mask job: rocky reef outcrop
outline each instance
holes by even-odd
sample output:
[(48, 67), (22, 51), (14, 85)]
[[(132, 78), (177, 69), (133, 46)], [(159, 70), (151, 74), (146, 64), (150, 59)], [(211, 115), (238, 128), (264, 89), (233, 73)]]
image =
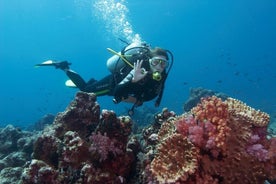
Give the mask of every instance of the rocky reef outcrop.
[(150, 121), (141, 123), (142, 131), (133, 131), (133, 120), (128, 116), (119, 116), (111, 110), (101, 110), (94, 93), (78, 92), (73, 100), (63, 112), (57, 114), (52, 123), (39, 132), (35, 131), (31, 132), (23, 131), (10, 125), (0, 130), (0, 171), (1, 183), (13, 183), (32, 184), (39, 183), (52, 184), (75, 183), (112, 184), (171, 183), (185, 184), (198, 183), (212, 184), (217, 183), (221, 184), (228, 183), (262, 183), (276, 180), (276, 139), (267, 128), (271, 117), (266, 113), (255, 109), (238, 100), (229, 97), (221, 98), (213, 95), (201, 97), (199, 102), (192, 106), (189, 111), (178, 115), (166, 108), (156, 114), (151, 114), (147, 117), (138, 117), (139, 121)]

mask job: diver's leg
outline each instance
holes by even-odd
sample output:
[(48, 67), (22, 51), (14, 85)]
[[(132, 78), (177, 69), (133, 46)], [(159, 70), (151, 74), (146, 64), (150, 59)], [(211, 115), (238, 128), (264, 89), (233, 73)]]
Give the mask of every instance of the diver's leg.
[(75, 85), (78, 88), (82, 91), (84, 91), (84, 90), (87, 85), (87, 84), (81, 76), (75, 72), (70, 69), (69, 65), (71, 65), (72, 64), (67, 61), (61, 61), (59, 62), (55, 61), (49, 60), (42, 63), (36, 65), (34, 65), (38, 67), (41, 66), (53, 66), (57, 69), (59, 69), (63, 70), (70, 79)]
[(78, 88), (82, 91), (85, 91), (85, 88), (87, 84), (86, 83), (82, 77), (80, 75), (73, 71), (69, 69), (70, 70), (65, 70), (66, 75), (70, 78), (70, 79), (77, 87)]
[(88, 83), (84, 89), (84, 91), (87, 91), (95, 93), (97, 96), (110, 95), (113, 93), (114, 84), (114, 80), (113, 75), (109, 75), (100, 80), (99, 81), (91, 80), (92, 81)]

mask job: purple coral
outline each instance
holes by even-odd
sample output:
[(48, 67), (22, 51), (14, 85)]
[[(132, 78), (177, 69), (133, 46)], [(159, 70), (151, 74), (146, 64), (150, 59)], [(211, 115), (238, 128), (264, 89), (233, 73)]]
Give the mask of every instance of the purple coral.
[(96, 133), (98, 134), (94, 133), (90, 136), (90, 141), (91, 139), (92, 143), (89, 149), (90, 152), (94, 152), (98, 153), (100, 157), (99, 161), (101, 162), (106, 160), (108, 158), (108, 154), (111, 153), (115, 156), (124, 152), (116, 146), (115, 145), (115, 140), (110, 139), (106, 134), (106, 132), (103, 136), (100, 132)]
[(260, 161), (266, 161), (268, 158), (268, 150), (262, 145), (261, 138), (258, 134), (255, 134), (251, 135), (251, 136), (249, 140), (249, 144), (246, 150), (250, 155), (254, 156)]
[(189, 128), (189, 134), (188, 136), (190, 141), (195, 144), (195, 145), (200, 146), (203, 144), (204, 140), (203, 136), (204, 132), (203, 128), (200, 126), (196, 126), (198, 125), (190, 127)]
[(254, 144), (252, 145), (247, 148), (247, 152), (252, 155), (256, 157), (259, 161), (266, 161), (268, 158), (268, 150), (267, 150), (262, 146), (264, 145), (258, 144)]

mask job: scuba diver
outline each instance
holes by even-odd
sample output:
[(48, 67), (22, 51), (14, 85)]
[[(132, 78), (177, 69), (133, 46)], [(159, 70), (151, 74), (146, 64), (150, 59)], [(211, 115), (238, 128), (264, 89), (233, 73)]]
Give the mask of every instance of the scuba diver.
[(76, 87), (85, 92), (92, 92), (99, 96), (107, 95), (114, 96), (113, 101), (116, 105), (117, 104), (123, 101), (124, 102), (134, 103), (132, 107), (129, 111), (129, 115), (132, 115), (135, 107), (141, 106), (143, 102), (150, 101), (157, 97), (155, 104), (157, 108), (160, 104), (164, 89), (166, 79), (173, 63), (173, 56), (170, 51), (158, 47), (152, 48), (148, 45), (144, 43), (132, 43), (125, 47), (120, 52), (116, 52), (108, 47), (109, 51), (114, 54), (112, 57), (107, 60), (107, 67), (111, 73), (111, 74), (98, 81), (93, 78), (86, 82), (80, 75), (69, 68), (70, 63), (66, 61), (62, 61), (60, 62), (49, 60), (35, 66), (53, 66), (57, 69), (63, 70), (69, 78), (65, 84), (70, 87)]

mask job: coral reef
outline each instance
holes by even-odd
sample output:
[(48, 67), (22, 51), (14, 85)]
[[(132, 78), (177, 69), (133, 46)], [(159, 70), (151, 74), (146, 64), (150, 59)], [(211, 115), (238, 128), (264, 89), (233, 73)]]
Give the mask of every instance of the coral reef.
[(23, 183), (113, 183), (126, 183), (135, 160), (135, 155), (131, 148), (127, 147), (128, 137), (130, 135), (132, 122), (129, 117), (117, 117), (115, 113), (111, 111), (103, 110), (100, 114), (100, 108), (96, 101), (96, 96), (91, 93), (78, 92), (75, 98), (63, 113), (59, 113), (55, 119), (53, 125), (46, 128), (38, 139), (34, 145), (34, 149), (33, 158), (29, 165), (25, 169), (22, 175)]
[(31, 159), (31, 154), (33, 151), (33, 144), (36, 139), (38, 135), (34, 133), (30, 132), (24, 131), (11, 125), (8, 125), (0, 130), (0, 183), (3, 184), (17, 183), (20, 178), (25, 163)]
[(153, 160), (150, 165), (150, 169), (156, 180), (161, 183), (165, 183), (165, 182), (169, 183), (174, 182), (179, 178), (185, 182), (189, 176), (189, 174), (193, 174), (198, 167), (198, 162), (197, 157), (199, 149), (193, 145), (189, 140), (181, 135), (176, 133), (177, 134), (173, 134), (160, 143), (157, 150), (158, 154)]
[[(158, 110), (156, 108), (150, 107), (145, 104), (146, 105), (140, 106), (142, 107), (136, 108), (134, 109), (135, 113), (131, 116), (131, 118), (133, 121), (133, 128), (132, 132), (135, 133), (135, 134), (140, 132), (144, 127), (148, 126), (148, 123), (153, 121), (155, 112), (156, 113), (158, 113)], [(128, 114), (129, 109), (127, 107), (123, 113), (124, 114)]]
[(184, 111), (187, 112), (191, 110), (194, 107), (200, 102), (201, 98), (211, 96), (216, 96), (224, 100), (228, 97), (227, 95), (222, 93), (206, 89), (205, 89), (201, 87), (196, 87), (198, 88), (191, 88), (190, 91), (190, 95), (186, 102), (184, 104)]
[(147, 170), (144, 177), (144, 182), (163, 183), (264, 183), (267, 179), (276, 180), (276, 161), (275, 146), (276, 138), (267, 139), (267, 126), (269, 122), (269, 115), (263, 112), (256, 110), (237, 100), (230, 98), (224, 101), (217, 97), (213, 96), (200, 99), (202, 101), (188, 113), (182, 115), (169, 121), (165, 120), (159, 131), (160, 140), (157, 144), (157, 151), (152, 161), (148, 161), (145, 167)]
[(27, 130), (30, 131), (41, 131), (48, 125), (53, 123), (55, 116), (56, 115), (51, 114), (47, 114), (43, 116), (43, 117), (33, 124), (27, 127)]
[[(276, 138), (268, 132), (269, 115), (253, 108), (238, 100), (231, 98), (222, 99), (215, 96), (206, 96), (188, 112), (178, 115), (166, 108), (157, 114), (152, 114), (147, 117), (137, 117), (137, 121), (152, 121), (150, 122), (135, 122), (128, 116), (117, 116), (115, 112), (107, 110), (101, 110), (94, 93), (78, 92), (73, 100), (63, 112), (59, 113), (51, 124), (44, 128), (43, 132), (26, 132), (10, 126), (0, 130), (0, 153), (1, 158), (0, 165), (0, 175), (1, 183), (20, 183), (24, 184), (45, 183), (57, 184), (72, 183), (114, 184), (118, 183), (139, 184), (143, 183), (160, 184), (176, 183), (181, 184), (203, 184), (253, 183), (257, 184), (276, 180)], [(139, 124), (143, 127), (140, 133), (132, 131), (134, 123)]]

